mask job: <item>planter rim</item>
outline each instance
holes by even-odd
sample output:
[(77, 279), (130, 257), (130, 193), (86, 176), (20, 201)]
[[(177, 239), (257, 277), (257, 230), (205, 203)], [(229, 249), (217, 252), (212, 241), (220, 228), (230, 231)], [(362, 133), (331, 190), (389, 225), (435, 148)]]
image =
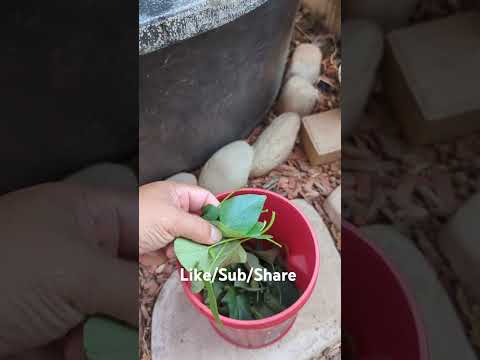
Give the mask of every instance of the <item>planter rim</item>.
[(430, 359), (430, 353), (424, 319), (415, 301), (411, 290), (405, 281), (403, 277), (393, 262), (385, 256), (382, 250), (375, 244), (366, 240), (366, 238), (357, 227), (342, 219), (342, 236), (344, 231), (352, 234), (367, 245), (378, 257), (382, 259), (390, 270), (401, 289), (405, 297), (413, 317), (416, 331), (418, 336), (420, 360), (425, 360)]
[(217, 28), (236, 19), (241, 16), (248, 13), (270, 0), (140, 0), (139, 5), (139, 55), (144, 55), (178, 42)]
[[(276, 193), (267, 190), (256, 188), (243, 188), (233, 192), (262, 194), (277, 198), (287, 203), (293, 210), (299, 214), (304, 221), (314, 241), (315, 263), (313, 274), (305, 290), (295, 303), (281, 312), (270, 317), (258, 320), (238, 320), (220, 315), (221, 322), (227, 327), (238, 329), (261, 329), (273, 327), (295, 316), (307, 302), (311, 295), (316, 285), (319, 271), (320, 260), (318, 242), (315, 233), (308, 220), (301, 211), (296, 208), (288, 199)], [(189, 282), (185, 281), (182, 284), (184, 291), (188, 298), (211, 322), (215, 321), (210, 309), (192, 293), (189, 287)], [(225, 196), (229, 194), (228, 192), (215, 195), (217, 198)], [(178, 270), (182, 267), (177, 260)]]

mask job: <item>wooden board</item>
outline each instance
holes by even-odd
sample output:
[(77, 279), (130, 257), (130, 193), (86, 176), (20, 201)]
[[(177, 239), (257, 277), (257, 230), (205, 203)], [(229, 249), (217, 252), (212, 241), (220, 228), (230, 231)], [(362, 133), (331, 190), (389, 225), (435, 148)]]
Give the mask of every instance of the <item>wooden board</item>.
[(471, 12), (457, 15), (391, 32), (387, 37), (387, 48), (384, 71), (386, 92), (395, 115), (402, 124), (406, 136), (412, 143), (423, 144), (447, 141), (457, 136), (464, 135), (480, 129), (480, 93), (478, 87), (480, 56), (480, 12)]
[(306, 153), (309, 160), (313, 165), (318, 165), (332, 162), (341, 158), (341, 113), (340, 108), (328, 111), (308, 116), (302, 119), (301, 139)]

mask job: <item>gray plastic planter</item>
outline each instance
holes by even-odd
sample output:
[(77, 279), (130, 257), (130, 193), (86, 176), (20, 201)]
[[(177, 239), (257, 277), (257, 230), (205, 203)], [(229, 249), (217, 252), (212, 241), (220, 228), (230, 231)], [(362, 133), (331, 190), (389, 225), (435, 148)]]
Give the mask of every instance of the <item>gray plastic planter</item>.
[(220, 147), (247, 134), (263, 117), (273, 102), (279, 89), (287, 57), (298, 0), (140, 0), (139, 58), (140, 74), (140, 161), (139, 166), (141, 183), (158, 180), (180, 171), (192, 169), (201, 165)]

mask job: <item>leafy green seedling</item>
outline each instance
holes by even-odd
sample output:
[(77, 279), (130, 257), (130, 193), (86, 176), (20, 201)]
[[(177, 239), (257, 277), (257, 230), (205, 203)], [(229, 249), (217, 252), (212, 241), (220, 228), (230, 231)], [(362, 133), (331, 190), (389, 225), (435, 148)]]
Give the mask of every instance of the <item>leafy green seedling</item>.
[[(202, 217), (217, 227), (221, 232), (223, 236), (222, 240), (210, 246), (202, 245), (183, 238), (177, 238), (174, 244), (175, 252), (179, 261), (184, 268), (190, 272), (194, 269), (203, 273), (208, 273), (212, 278), (216, 269), (226, 268), (231, 272), (233, 268), (245, 271), (250, 269), (263, 268), (269, 264), (273, 266), (274, 261), (278, 258), (279, 250), (282, 246), (267, 233), (275, 222), (276, 216), (273, 210), (269, 221), (259, 221), (260, 215), (269, 209), (263, 209), (267, 196), (250, 194), (235, 196), (231, 193), (218, 206), (208, 205), (202, 209)], [(199, 293), (203, 291), (205, 304), (208, 305), (217, 323), (221, 326), (220, 313), (235, 319), (248, 320), (283, 309), (281, 302), (266, 283), (251, 280), (250, 283), (239, 281), (232, 283), (206, 280), (192, 282), (192, 292)], [(253, 239), (269, 242), (276, 246), (269, 250), (245, 251), (246, 242)], [(266, 308), (265, 297), (276, 309)], [(269, 259), (262, 264), (259, 259)], [(277, 289), (276, 294), (281, 295), (281, 291)]]

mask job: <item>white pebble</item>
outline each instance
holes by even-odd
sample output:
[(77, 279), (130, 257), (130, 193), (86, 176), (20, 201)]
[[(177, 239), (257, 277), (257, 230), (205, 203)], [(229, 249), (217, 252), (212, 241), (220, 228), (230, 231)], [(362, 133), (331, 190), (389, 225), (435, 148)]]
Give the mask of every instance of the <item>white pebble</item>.
[(318, 99), (318, 90), (308, 81), (298, 76), (293, 76), (284, 85), (277, 103), (277, 110), (279, 113), (292, 112), (299, 114), (301, 116), (305, 116), (311, 114), (315, 106)]
[(299, 116), (294, 113), (284, 113), (275, 119), (263, 132), (259, 137), (253, 146), (254, 150), (254, 158), (252, 168), (250, 174), (251, 177), (263, 176), (282, 163), (286, 160), (293, 149), (300, 126), (301, 121)]
[(236, 190), (244, 187), (247, 183), (252, 164), (254, 153), (252, 147), (244, 141), (236, 141), (219, 149), (206, 163), (202, 169), (199, 178), (199, 185), (215, 194), (227, 191)]
[(311, 44), (300, 44), (295, 50), (292, 56), (292, 60), (287, 74), (287, 78), (294, 76), (299, 76), (303, 78), (313, 84), (317, 82), (320, 75), (322, 59), (322, 54), (318, 46)]

